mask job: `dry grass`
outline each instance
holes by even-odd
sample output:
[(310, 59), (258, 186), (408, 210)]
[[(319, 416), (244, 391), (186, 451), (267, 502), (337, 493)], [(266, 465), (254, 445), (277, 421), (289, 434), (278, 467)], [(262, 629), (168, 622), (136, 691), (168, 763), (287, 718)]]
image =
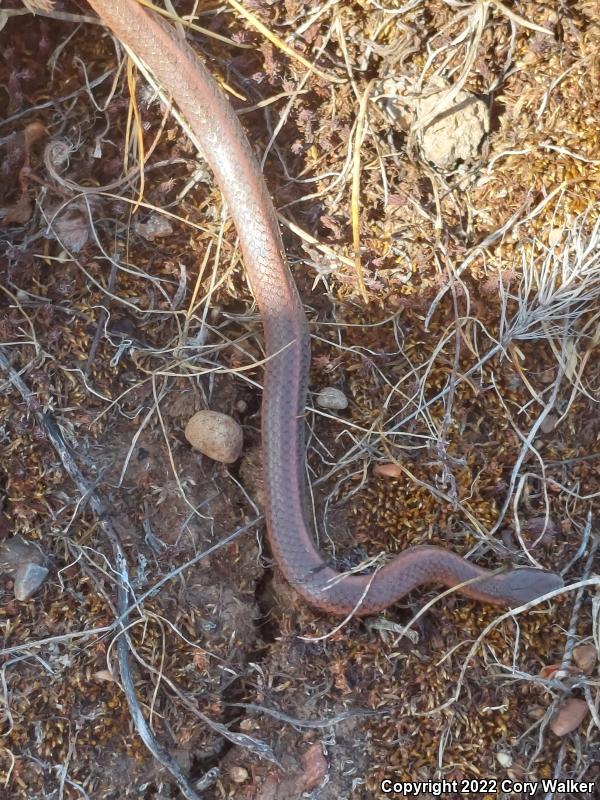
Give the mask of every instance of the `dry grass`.
[[(175, 796), (176, 784), (186, 797), (301, 797), (306, 748), (320, 741), (329, 761), (319, 797), (375, 797), (381, 779), (595, 777), (599, 737), (598, 678), (574, 669), (573, 650), (583, 641), (600, 647), (597, 544), (600, 273), (598, 43), (593, 4), (581, 0), (557, 11), (539, 3), (397, 2), (241, 4), (230, 0), (227, 14), (208, 9), (178, 20), (237, 106), (262, 161), (313, 331), (312, 393), (329, 384), (342, 388), (352, 401), (347, 415), (309, 407), (309, 473), (315, 526), (342, 570), (418, 543), (439, 543), (491, 567), (528, 562), (563, 572), (568, 586), (562, 597), (502, 614), (448, 594), (420, 594), (371, 624), (348, 619), (338, 626), (303, 606), (272, 574), (258, 539), (262, 523), (255, 466), (227, 471), (189, 452), (181, 435), (186, 419), (201, 406), (229, 411), (243, 423), (249, 452), (258, 445), (262, 344), (259, 319), (244, 278), (235, 232), (187, 126), (140, 62), (77, 10), (0, 11), (13, 45), (4, 53), (2, 85), (8, 112), (0, 127), (3, 160), (1, 358), (2, 535), (21, 533), (53, 557), (52, 578), (40, 594), (24, 605), (13, 600), (8, 575), (0, 583), (3, 633), (0, 662), (4, 722), (1, 778), (13, 797)], [(475, 160), (441, 172), (422, 158), (423, 135), (435, 116), (448, 111), (462, 90), (487, 98), (494, 122)], [(394, 128), (382, 111), (380, 83), (401, 76), (412, 98), (443, 82), (445, 88), (431, 113)], [(569, 695), (585, 698), (591, 712), (579, 731), (560, 741), (549, 730), (552, 714)]]

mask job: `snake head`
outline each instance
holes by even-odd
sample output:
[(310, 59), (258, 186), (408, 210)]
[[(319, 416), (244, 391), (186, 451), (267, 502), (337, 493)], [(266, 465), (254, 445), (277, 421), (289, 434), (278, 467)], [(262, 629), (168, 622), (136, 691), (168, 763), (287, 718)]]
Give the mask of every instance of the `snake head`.
[(503, 576), (503, 587), (506, 591), (509, 607), (515, 607), (528, 603), (548, 593), (564, 587), (564, 582), (560, 575), (548, 571), (526, 567), (511, 570)]

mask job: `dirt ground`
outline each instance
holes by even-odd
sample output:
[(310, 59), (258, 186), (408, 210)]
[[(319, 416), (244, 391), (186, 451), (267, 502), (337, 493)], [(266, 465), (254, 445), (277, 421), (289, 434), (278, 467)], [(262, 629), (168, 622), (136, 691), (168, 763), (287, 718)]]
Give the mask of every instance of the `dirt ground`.
[[(407, 781), (455, 781), (454, 788), (422, 787), (419, 798), (468, 796), (512, 798), (600, 798), (600, 712), (597, 523), (600, 492), (600, 232), (597, 212), (600, 193), (600, 6), (597, 1), (499, 3), (260, 0), (200, 4), (187, 38), (227, 92), (263, 165), (313, 335), (307, 461), (320, 546), (341, 569), (418, 544), (439, 544), (490, 568), (533, 563), (564, 575), (566, 592), (516, 614), (424, 587), (375, 619), (341, 621), (311, 609), (284, 583), (265, 546), (260, 469), (262, 334), (231, 223), (210, 172), (165, 102), (83, 3), (38, 3), (35, 16), (16, 0), (0, 8), (0, 548), (0, 797), (167, 800), (182, 797), (182, 779), (206, 800), (322, 800), (412, 796)], [(192, 450), (183, 433), (189, 417), (204, 407), (231, 414), (244, 428), (243, 458), (226, 467)], [(15, 599), (15, 565), (24, 557), (48, 568), (47, 580), (28, 600)], [(349, 401), (346, 410), (323, 409), (315, 400), (325, 387), (340, 389)], [(121, 584), (135, 597), (124, 633), (119, 624)], [(542, 778), (593, 782), (597, 788), (546, 788)], [(193, 2), (173, 3), (181, 18), (195, 10)]]

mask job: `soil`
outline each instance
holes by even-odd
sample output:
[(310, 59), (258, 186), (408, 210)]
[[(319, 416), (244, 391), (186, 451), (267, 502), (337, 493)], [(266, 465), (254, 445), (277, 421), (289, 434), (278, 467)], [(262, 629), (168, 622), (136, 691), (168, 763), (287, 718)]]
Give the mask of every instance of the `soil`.
[[(221, 194), (183, 130), (84, 3), (56, 2), (32, 14), (11, 1), (0, 10), (0, 247), (0, 541), (15, 552), (0, 561), (0, 674), (2, 682), (0, 796), (25, 799), (64, 798), (171, 800), (183, 796), (175, 779), (146, 747), (124, 691), (118, 656), (118, 540), (136, 601), (127, 630), (135, 695), (152, 734), (202, 797), (272, 800), (383, 798), (382, 780), (397, 782), (396, 798), (411, 796), (408, 781), (490, 781), (476, 797), (599, 797), (598, 664), (582, 670), (572, 656), (575, 645), (599, 643), (594, 587), (574, 588), (517, 615), (426, 587), (374, 619), (335, 620), (307, 606), (281, 578), (265, 543), (260, 447), (262, 330)], [(564, 573), (569, 587), (600, 572), (596, 549), (600, 456), (598, 317), (600, 309), (600, 238), (594, 228), (600, 183), (599, 12), (595, 2), (450, 5), (444, 2), (324, 4), (256, 1), (243, 7), (279, 38), (272, 42), (233, 6), (205, 7), (195, 22), (229, 42), (190, 29), (187, 37), (228, 93), (259, 156), (269, 149), (263, 172), (283, 223), (284, 242), (313, 333), (307, 465), (313, 489), (308, 504), (324, 550), (340, 569), (417, 544), (439, 544), (490, 568), (532, 563)], [(436, 165), (424, 155), (414, 99), (427, 88), (460, 83), (461, 92), (483, 99), (490, 116), (456, 163)], [(204, 407), (230, 414), (244, 429), (244, 455), (234, 465), (219, 464), (192, 450), (182, 433), (190, 416)], [(51, 573), (42, 588), (25, 603), (14, 600), (14, 560), (30, 558), (19, 540), (32, 545)], [(567, 697), (585, 698), (594, 712), (564, 738), (552, 733), (551, 721)], [(366, 130), (360, 153), (359, 216), (352, 217), (352, 166), (357, 156), (355, 130), (366, 91)], [(350, 403), (344, 412), (313, 409), (313, 398), (326, 385), (342, 389)], [(596, 782), (593, 792), (545, 792), (539, 781), (551, 777)], [(57, 427), (88, 491), (71, 480), (47, 422)], [(536, 791), (511, 790), (505, 781), (537, 781)], [(320, 66), (296, 92), (306, 69), (299, 56)], [(392, 120), (381, 98), (384, 89), (399, 106)], [(355, 270), (354, 229), (359, 233), (361, 270)], [(192, 12), (191, 3), (173, 3), (180, 15)], [(418, 797), (440, 796), (432, 783)]]

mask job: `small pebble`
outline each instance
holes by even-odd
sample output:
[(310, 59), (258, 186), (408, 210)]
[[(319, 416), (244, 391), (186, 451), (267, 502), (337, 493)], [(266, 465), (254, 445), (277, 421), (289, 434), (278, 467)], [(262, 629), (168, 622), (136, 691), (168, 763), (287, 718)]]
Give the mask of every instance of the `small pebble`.
[(563, 237), (564, 229), (562, 228), (552, 228), (548, 235), (548, 242), (550, 247), (556, 247), (561, 241)]
[(544, 433), (549, 433), (554, 430), (559, 419), (557, 415), (550, 413), (545, 417), (540, 426), (541, 431)]
[(345, 394), (340, 390), (334, 387), (324, 387), (317, 395), (316, 402), (320, 407), (335, 410), (345, 410), (348, 406), (348, 400)]
[(232, 781), (238, 784), (244, 783), (248, 779), (249, 775), (248, 771), (244, 768), (240, 766), (233, 766), (230, 771), (230, 774)]
[(18, 567), (14, 575), (14, 592), (15, 598), (19, 601), (25, 601), (32, 597), (35, 593), (42, 585), (48, 575), (48, 569), (35, 563), (27, 562)]
[(94, 673), (93, 673), (92, 677), (99, 681), (118, 682), (118, 678), (114, 673), (109, 670), (100, 670)]
[(583, 644), (574, 648), (573, 655), (574, 662), (582, 671), (586, 675), (590, 676), (593, 672), (598, 660), (598, 654), (595, 645), (591, 644)]
[(382, 463), (376, 465), (373, 469), (373, 473), (378, 476), (390, 478), (400, 478), (404, 477), (404, 473), (399, 465), (392, 462)]
[(149, 241), (153, 241), (158, 238), (164, 238), (171, 235), (173, 231), (173, 227), (169, 219), (163, 215), (158, 213), (151, 214), (146, 222), (137, 222), (135, 226), (136, 232)]
[(557, 736), (562, 737), (575, 730), (579, 727), (589, 712), (589, 709), (586, 701), (578, 698), (571, 697), (565, 701), (555, 714), (550, 723), (550, 727), (553, 733)]
[(303, 774), (300, 780), (300, 788), (305, 792), (310, 791), (320, 785), (327, 775), (328, 769), (328, 763), (323, 754), (322, 745), (318, 742), (310, 746), (307, 751), (303, 754), (301, 759), (303, 770)]
[(231, 417), (225, 414), (209, 410), (203, 410), (196, 413), (188, 422), (185, 429), (185, 437), (192, 447), (212, 459), (222, 463), (233, 463), (241, 456), (243, 445), (243, 434), (241, 426)]

